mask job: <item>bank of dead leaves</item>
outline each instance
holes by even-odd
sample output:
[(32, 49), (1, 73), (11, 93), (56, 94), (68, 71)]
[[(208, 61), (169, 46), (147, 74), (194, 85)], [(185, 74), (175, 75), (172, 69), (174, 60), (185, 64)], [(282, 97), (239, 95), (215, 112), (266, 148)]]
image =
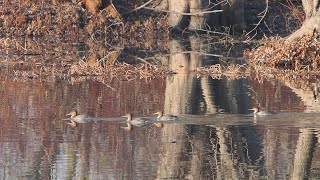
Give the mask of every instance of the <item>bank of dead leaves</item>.
[(124, 20), (117, 8), (111, 1), (105, 2), (105, 0), (85, 1), (81, 3), (73, 3), (70, 1), (32, 1), (4, 0), (0, 2), (0, 37), (7, 38), (22, 38), (20, 37), (44, 38), (49, 40), (62, 39), (65, 41), (81, 41), (87, 38), (102, 39), (108, 43), (121, 42), (127, 42), (131, 39), (137, 39), (141, 40), (158, 38), (160, 36), (169, 37), (168, 25), (166, 15), (144, 16), (136, 15), (135, 18)]
[(251, 65), (254, 66), (261, 66), (266, 68), (268, 67), (282, 69), (288, 69), (298, 71), (302, 70), (309, 71), (319, 71), (320, 51), (320, 44), (319, 39), (312, 37), (306, 36), (300, 40), (292, 43), (286, 43), (284, 39), (277, 37), (263, 39), (260, 46), (254, 49), (245, 51), (244, 55), (248, 58)]
[(248, 64), (251, 70), (255, 75), (256, 78), (261, 79), (275, 80), (276, 79), (288, 84), (293, 87), (304, 90), (309, 91), (320, 85), (319, 84), (320, 70), (319, 68), (320, 64), (320, 41), (318, 37), (305, 36), (298, 41), (290, 43), (286, 43), (285, 39), (278, 37), (264, 38), (261, 42), (258, 47), (251, 50), (244, 51), (244, 55), (248, 60)]

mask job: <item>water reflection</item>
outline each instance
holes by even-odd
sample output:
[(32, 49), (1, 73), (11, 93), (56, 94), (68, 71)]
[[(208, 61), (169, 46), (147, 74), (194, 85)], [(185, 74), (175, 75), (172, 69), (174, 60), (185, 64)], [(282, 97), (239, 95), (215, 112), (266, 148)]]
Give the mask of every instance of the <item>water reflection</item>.
[[(276, 107), (282, 108), (281, 101), (282, 96), (268, 96), (275, 89), (290, 97), (293, 109), (301, 104), (295, 94), (280, 83), (266, 83), (270, 88), (260, 88), (266, 90), (258, 96), (249, 96), (250, 85), (257, 82), (249, 79), (213, 79), (209, 77), (199, 78), (189, 75), (179, 75), (148, 82), (141, 81), (121, 82), (115, 81), (108, 85), (93, 81), (71, 84), (67, 81), (51, 82), (23, 82), (7, 79), (0, 88), (2, 105), (0, 111), (1, 115), (0, 119), (2, 126), (0, 134), (0, 175), (2, 179), (15, 179), (22, 178), (41, 179), (50, 177), (50, 179), (80, 179), (84, 178), (97, 179), (164, 179), (168, 178), (197, 179), (232, 179), (283, 178), (300, 179), (319, 176), (318, 170), (319, 132), (320, 123), (318, 114), (288, 113), (279, 112), (276, 116), (255, 118), (252, 116), (242, 115), (251, 104), (270, 102)], [(158, 127), (154, 124), (141, 127), (133, 127), (131, 131), (120, 128), (126, 125), (117, 121), (122, 114), (130, 111), (142, 116), (148, 116), (160, 109), (164, 109), (168, 112), (176, 112), (180, 117), (178, 121), (164, 123)], [(80, 124), (74, 129), (61, 120), (73, 108), (96, 117), (108, 118), (116, 121), (100, 121)], [(173, 81), (184, 81), (181, 85), (187, 92), (179, 93), (179, 87), (174, 88)], [(225, 114), (217, 113), (219, 108), (224, 110)], [(271, 101), (267, 99), (280, 98)], [(115, 90), (110, 89), (110, 84)]]
[[(314, 99), (315, 92), (301, 91), (281, 81), (262, 81), (253, 77), (234, 79), (227, 78), (197, 77), (191, 72), (208, 61), (202, 53), (192, 54), (183, 51), (201, 50), (203, 41), (190, 37), (188, 41), (183, 43), (173, 39), (170, 45), (170, 56), (164, 57), (160, 60), (178, 74), (149, 80), (139, 79), (124, 81), (114, 78), (103, 80), (97, 78), (85, 79), (56, 79), (20, 81), (1, 75), (0, 98), (2, 103), (0, 107), (0, 178), (6, 179), (152, 179), (300, 179), (318, 177), (320, 172), (317, 166), (319, 162), (319, 117), (317, 113), (301, 113), (305, 112), (319, 112), (318, 104)], [(121, 115), (130, 112), (138, 117), (149, 116), (160, 110), (167, 114), (179, 115), (179, 119), (175, 121), (156, 123), (139, 127), (134, 126), (125, 128), (127, 124)], [(63, 119), (73, 108), (82, 114), (87, 114), (99, 120), (87, 123), (80, 123), (76, 126), (69, 126)], [(248, 114), (248, 109), (258, 105), (262, 109), (278, 112), (278, 114), (268, 117), (254, 117)]]

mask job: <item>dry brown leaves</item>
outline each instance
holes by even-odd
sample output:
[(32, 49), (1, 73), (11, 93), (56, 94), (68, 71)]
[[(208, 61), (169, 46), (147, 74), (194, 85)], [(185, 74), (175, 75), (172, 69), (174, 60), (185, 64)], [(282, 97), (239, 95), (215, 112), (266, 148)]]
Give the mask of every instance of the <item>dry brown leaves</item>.
[(289, 44), (285, 43), (284, 39), (274, 38), (268, 38), (263, 40), (263, 45), (257, 48), (252, 50), (246, 54), (250, 62), (253, 66), (257, 66), (270, 67), (284, 69), (289, 69), (297, 71), (303, 70), (314, 71), (319, 71), (320, 49), (320, 45), (319, 41), (315, 38), (305, 37), (300, 40), (296, 42)]

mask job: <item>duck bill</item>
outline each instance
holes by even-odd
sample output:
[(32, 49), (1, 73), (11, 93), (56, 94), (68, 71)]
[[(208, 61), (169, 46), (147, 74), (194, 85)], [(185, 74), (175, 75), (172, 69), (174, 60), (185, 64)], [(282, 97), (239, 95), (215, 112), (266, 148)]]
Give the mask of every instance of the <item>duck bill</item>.
[(69, 113), (64, 116), (71, 116), (71, 114)]

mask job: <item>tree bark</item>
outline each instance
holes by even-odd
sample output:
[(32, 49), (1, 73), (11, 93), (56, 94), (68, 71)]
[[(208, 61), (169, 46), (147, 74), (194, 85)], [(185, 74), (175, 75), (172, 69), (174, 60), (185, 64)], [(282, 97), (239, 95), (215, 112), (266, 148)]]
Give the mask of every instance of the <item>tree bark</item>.
[(306, 15), (306, 17), (303, 24), (302, 25), (298, 30), (289, 36), (287, 37), (286, 41), (289, 42), (289, 43), (302, 38), (304, 36), (312, 36), (320, 30), (320, 15), (319, 2), (320, 0), (302, 0), (302, 4)]

